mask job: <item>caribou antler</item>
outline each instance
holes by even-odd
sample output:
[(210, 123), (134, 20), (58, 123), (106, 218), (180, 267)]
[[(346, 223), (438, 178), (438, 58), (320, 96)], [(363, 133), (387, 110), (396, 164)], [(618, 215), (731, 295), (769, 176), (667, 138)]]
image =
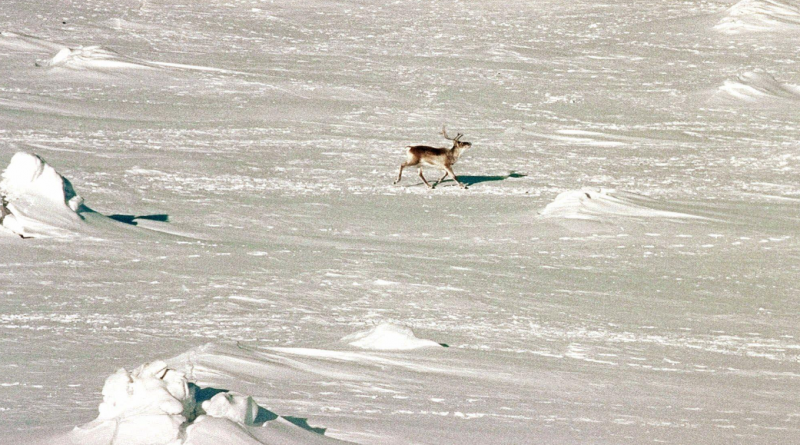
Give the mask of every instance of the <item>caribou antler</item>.
[(459, 132), (455, 138), (449, 138), (446, 132), (446, 130), (445, 126), (444, 126), (441, 134), (445, 137), (443, 138), (454, 141), (459, 141), (460, 138), (463, 137), (463, 134)]

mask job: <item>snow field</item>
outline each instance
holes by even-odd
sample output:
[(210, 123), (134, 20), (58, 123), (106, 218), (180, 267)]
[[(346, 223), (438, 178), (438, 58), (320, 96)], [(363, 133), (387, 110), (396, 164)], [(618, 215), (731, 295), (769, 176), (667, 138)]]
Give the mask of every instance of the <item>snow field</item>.
[[(709, 1), (660, 3), (407, 1), (384, 3), (305, 1), (282, 5), (261, 2), (97, 1), (72, 4), (46, 0), (0, 4), (0, 45), (0, 166), (10, 165), (16, 152), (37, 153), (71, 182), (97, 213), (81, 212), (80, 231), (68, 225), (66, 238), (0, 236), (0, 427), (5, 436), (65, 433), (96, 418), (104, 379), (120, 367), (132, 369), (160, 358), (199, 388), (226, 389), (209, 408), (218, 413), (182, 431), (184, 443), (219, 443), (224, 434), (234, 443), (349, 440), (358, 443), (643, 443), (787, 443), (797, 437), (797, 279), (798, 142), (794, 2)], [(406, 144), (445, 145), (436, 133), (443, 123), (475, 145), (454, 167), (467, 191), (446, 180), (432, 194), (416, 179), (392, 186)], [(37, 220), (55, 226), (55, 215), (77, 215), (57, 186), (43, 188)], [(139, 378), (163, 405), (164, 437), (174, 433), (172, 393), (161, 385), (158, 370)], [(393, 326), (386, 350), (360, 348), (341, 339), (378, 326)], [(272, 413), (255, 440), (248, 423), (254, 404)], [(399, 350), (422, 339), (450, 346)]]

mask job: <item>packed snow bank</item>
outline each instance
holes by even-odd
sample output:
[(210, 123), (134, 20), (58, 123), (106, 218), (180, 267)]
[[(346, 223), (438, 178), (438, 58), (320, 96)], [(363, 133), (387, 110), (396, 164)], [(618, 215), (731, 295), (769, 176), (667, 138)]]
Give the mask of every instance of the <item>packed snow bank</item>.
[(62, 176), (39, 156), (23, 152), (19, 152), (13, 156), (0, 181), (0, 226), (22, 237), (57, 236), (64, 236), (79, 228), (83, 220), (80, 213), (91, 210), (83, 205), (83, 198), (76, 194), (70, 181)]
[[(340, 442), (303, 429), (271, 413), (258, 405), (250, 396), (214, 389), (202, 389), (188, 380), (185, 374), (169, 367), (162, 360), (140, 366), (131, 372), (121, 369), (107, 378), (102, 391), (103, 398), (97, 419), (79, 427), (63, 436), (47, 439), (50, 445), (80, 444), (85, 445), (113, 444), (134, 445), (231, 445), (336, 443)], [(205, 401), (201, 395), (210, 392), (214, 395)]]
[(417, 338), (410, 328), (396, 325), (389, 323), (382, 323), (370, 329), (352, 334), (342, 338), (342, 341), (363, 349), (376, 350), (408, 350), (429, 347), (442, 347), (439, 343), (430, 340)]
[(39, 60), (36, 63), (37, 66), (46, 67), (59, 67), (80, 70), (105, 70), (128, 69), (152, 69), (152, 67), (124, 59), (113, 51), (97, 46), (83, 46), (75, 48), (61, 48), (51, 59)]
[(741, 0), (726, 11), (724, 16), (714, 28), (718, 31), (729, 34), (733, 34), (749, 32), (759, 32), (800, 30), (800, 6), (797, 1), (790, 0), (786, 1), (768, 0)]
[(648, 207), (646, 198), (629, 193), (606, 189), (600, 189), (584, 188), (584, 189), (568, 191), (561, 193), (541, 211), (540, 216), (546, 218), (560, 218), (603, 222), (612, 217), (657, 218), (684, 219), (682, 218), (701, 219), (703, 217), (677, 212), (660, 210)]
[(738, 76), (736, 80), (727, 80), (718, 90), (717, 97), (721, 99), (725, 98), (752, 103), (766, 103), (778, 101), (800, 101), (800, 87), (786, 84), (782, 84), (769, 74), (764, 72), (745, 72)]
[(185, 423), (195, 418), (196, 405), (194, 393), (186, 378), (182, 373), (169, 369), (164, 362), (159, 361), (143, 365), (131, 372), (121, 369), (106, 379), (102, 392), (103, 400), (99, 407), (99, 415), (95, 421), (76, 428), (72, 433), (73, 442), (90, 444), (95, 443), (116, 443), (133, 445), (168, 444), (181, 443)]

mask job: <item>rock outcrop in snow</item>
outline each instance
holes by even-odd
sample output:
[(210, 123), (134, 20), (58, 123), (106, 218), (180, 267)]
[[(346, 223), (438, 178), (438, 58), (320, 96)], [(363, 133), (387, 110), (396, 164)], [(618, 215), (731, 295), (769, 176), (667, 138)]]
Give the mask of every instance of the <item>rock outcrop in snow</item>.
[(389, 323), (382, 323), (370, 329), (352, 334), (342, 338), (342, 341), (354, 346), (364, 349), (375, 350), (407, 350), (430, 347), (441, 347), (442, 345), (434, 341), (425, 339), (418, 339), (410, 328)]
[(604, 222), (614, 217), (653, 218), (659, 218), (682, 219), (686, 218), (701, 219), (701, 217), (684, 213), (660, 210), (648, 207), (636, 201), (646, 202), (646, 198), (633, 199), (637, 195), (606, 189), (583, 188), (585, 189), (567, 191), (559, 194), (556, 198), (541, 211), (540, 216), (546, 218), (558, 218)]
[(794, 0), (741, 0), (728, 9), (721, 20), (715, 27), (717, 31), (729, 34), (734, 34), (750, 32), (764, 32), (777, 31), (800, 30), (800, 4)]
[(70, 181), (62, 176), (39, 156), (21, 152), (13, 156), (0, 181), (0, 226), (22, 237), (64, 236), (79, 228), (83, 220), (79, 213), (90, 210), (83, 205), (83, 199), (75, 191)]

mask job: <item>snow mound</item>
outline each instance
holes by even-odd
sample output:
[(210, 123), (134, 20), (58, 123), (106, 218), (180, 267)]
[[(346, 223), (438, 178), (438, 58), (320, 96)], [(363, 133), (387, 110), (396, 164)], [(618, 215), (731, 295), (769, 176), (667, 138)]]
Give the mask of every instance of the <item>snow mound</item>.
[(67, 68), (77, 70), (107, 70), (130, 69), (153, 69), (150, 66), (132, 61), (126, 60), (116, 53), (110, 50), (97, 46), (81, 46), (76, 48), (61, 48), (52, 58), (44, 60), (37, 61), (36, 65), (42, 67), (56, 67)]
[(600, 189), (584, 188), (584, 189), (568, 191), (561, 193), (541, 211), (540, 216), (546, 218), (559, 218), (602, 222), (611, 217), (660, 218), (681, 219), (685, 218), (702, 219), (698, 216), (677, 212), (660, 210), (646, 206), (648, 200), (642, 196), (608, 189)]
[(741, 0), (726, 11), (725, 15), (715, 27), (717, 31), (729, 34), (735, 34), (749, 32), (762, 32), (796, 30), (800, 29), (800, 6), (797, 1), (757, 0)]
[(76, 194), (70, 181), (62, 176), (39, 156), (23, 152), (19, 152), (13, 156), (0, 181), (0, 226), (22, 237), (47, 237), (68, 235), (81, 226), (83, 219), (79, 213), (91, 210), (83, 205), (83, 198)]
[(204, 401), (201, 406), (204, 412), (209, 416), (227, 419), (243, 425), (255, 425), (259, 410), (259, 407), (253, 399), (249, 396), (230, 392), (226, 393), (218, 393), (208, 401)]
[(133, 445), (178, 444), (183, 435), (184, 423), (194, 419), (196, 406), (194, 394), (184, 374), (168, 368), (164, 362), (156, 361), (139, 367), (131, 372), (121, 369), (107, 378), (102, 391), (103, 401), (99, 407), (99, 415), (96, 420), (73, 430), (72, 434), (79, 442), (88, 444), (104, 441), (108, 443), (122, 443)]
[(417, 338), (410, 328), (396, 325), (389, 323), (382, 323), (370, 329), (352, 334), (342, 338), (342, 341), (363, 349), (376, 350), (409, 350), (428, 347), (441, 347), (442, 345), (431, 340)]
[(80, 444), (85, 445), (115, 444), (134, 445), (232, 445), (342, 443), (305, 430), (282, 419), (259, 406), (252, 397), (232, 392), (210, 389), (215, 394), (207, 400), (201, 400), (200, 394), (207, 391), (188, 381), (185, 374), (169, 367), (163, 360), (142, 365), (132, 371), (121, 369), (107, 378), (102, 391), (103, 401), (99, 407), (99, 416), (93, 421), (78, 427), (63, 436), (49, 439), (48, 445)]
[(738, 76), (736, 80), (728, 80), (718, 89), (718, 97), (727, 98), (750, 103), (788, 100), (795, 101), (800, 100), (800, 87), (786, 84), (782, 84), (769, 74), (764, 72), (746, 72)]

